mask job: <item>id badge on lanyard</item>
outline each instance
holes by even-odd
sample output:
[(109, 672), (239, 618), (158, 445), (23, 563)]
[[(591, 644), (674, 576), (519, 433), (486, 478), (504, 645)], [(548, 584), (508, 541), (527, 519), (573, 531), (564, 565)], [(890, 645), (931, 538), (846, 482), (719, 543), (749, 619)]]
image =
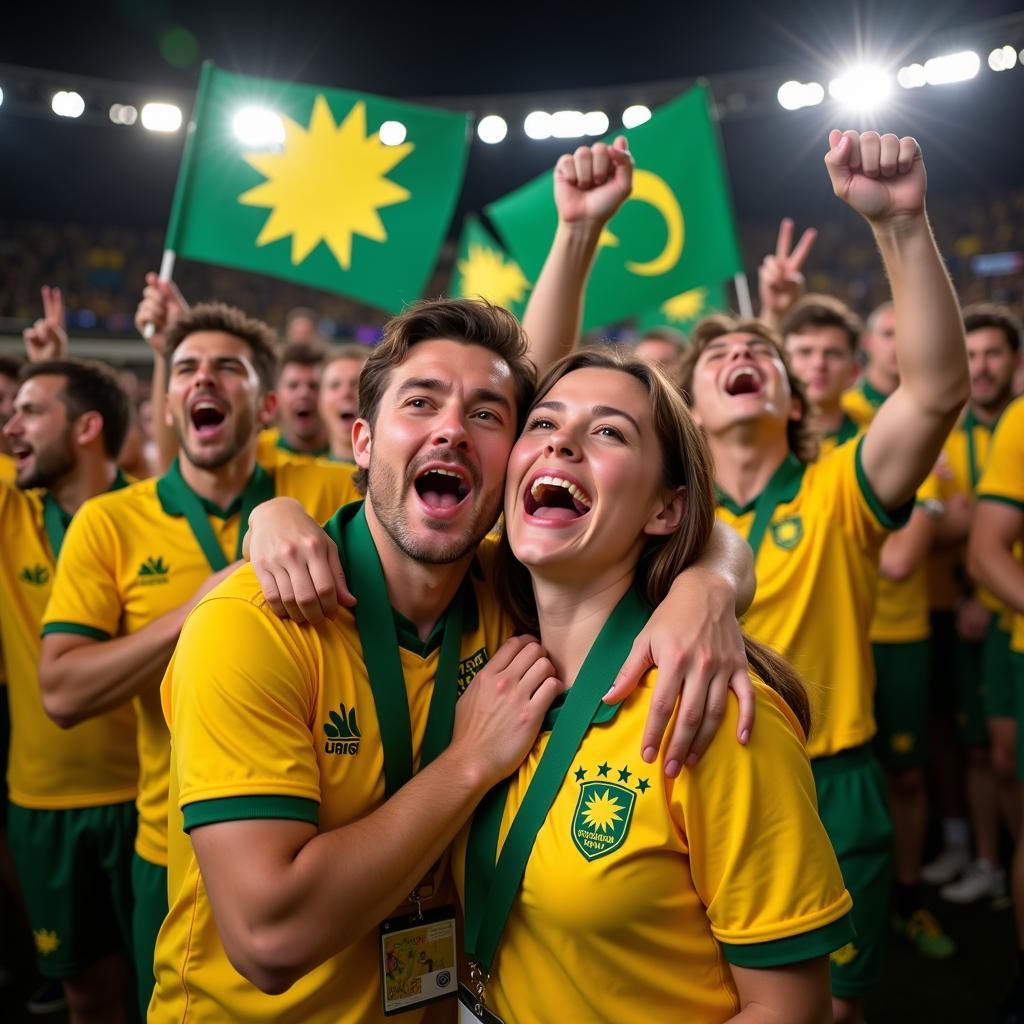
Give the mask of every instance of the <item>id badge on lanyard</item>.
[(458, 987), (457, 970), (456, 919), (453, 906), (444, 906), (388, 918), (380, 925), (381, 987), (384, 1015), (391, 1016), (455, 995)]

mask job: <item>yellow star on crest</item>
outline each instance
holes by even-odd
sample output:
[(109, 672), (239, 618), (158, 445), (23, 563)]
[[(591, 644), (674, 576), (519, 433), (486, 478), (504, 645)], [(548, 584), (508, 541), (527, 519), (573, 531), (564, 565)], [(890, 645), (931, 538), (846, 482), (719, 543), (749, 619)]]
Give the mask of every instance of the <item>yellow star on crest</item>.
[(529, 284), (517, 263), (510, 259), (506, 261), (502, 253), (485, 245), (470, 243), (467, 259), (457, 261), (457, 267), (462, 277), (461, 292), (464, 297), (481, 297), (497, 305), (506, 307), (523, 300)]
[(667, 318), (679, 322), (683, 322), (696, 319), (705, 306), (707, 297), (707, 288), (695, 288), (668, 299), (660, 308)]
[(607, 789), (601, 794), (592, 796), (587, 802), (584, 817), (585, 824), (606, 833), (614, 828), (614, 824), (622, 819), (619, 812), (623, 810), (623, 806), (610, 793)]
[(300, 264), (323, 240), (344, 270), (350, 269), (353, 234), (382, 243), (388, 238), (377, 209), (409, 200), (411, 192), (384, 176), (414, 149), (413, 143), (385, 146), (376, 132), (366, 135), (366, 111), (364, 101), (357, 102), (340, 124), (336, 124), (324, 95), (317, 95), (307, 129), (282, 114), (286, 138), (281, 153), (243, 153), (244, 160), (268, 180), (237, 197), (241, 204), (272, 209), (255, 243), (261, 247), (291, 234), (291, 263)]

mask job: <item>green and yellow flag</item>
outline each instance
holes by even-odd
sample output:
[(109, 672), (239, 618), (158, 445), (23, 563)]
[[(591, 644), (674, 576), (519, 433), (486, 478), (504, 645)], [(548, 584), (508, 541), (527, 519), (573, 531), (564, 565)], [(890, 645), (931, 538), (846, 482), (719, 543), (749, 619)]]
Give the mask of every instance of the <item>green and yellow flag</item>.
[[(657, 110), (648, 122), (625, 132), (636, 163), (633, 192), (602, 235), (598, 256), (587, 287), (583, 329), (613, 324), (636, 315), (695, 287), (715, 285), (739, 272), (742, 266), (734, 219), (717, 134), (710, 118), (707, 88), (701, 84)], [(550, 173), (544, 175), (486, 208), (489, 216), (527, 277), (536, 280), (558, 224)]]
[(349, 296), (393, 312), (421, 295), (449, 225), (464, 174), (468, 136), (468, 116), (347, 91), (250, 77), (219, 70), (207, 63), (202, 72), (171, 213), (166, 248), (183, 257), (259, 272)]
[(720, 283), (691, 289), (670, 298), (659, 305), (638, 315), (636, 319), (637, 329), (641, 331), (660, 326), (669, 326), (688, 334), (699, 320), (711, 314), (726, 311), (730, 308), (726, 283)]
[(482, 298), (508, 309), (518, 317), (522, 317), (531, 286), (519, 266), (505, 251), (473, 214), (468, 214), (465, 219), (450, 287), (451, 296), (463, 298)]

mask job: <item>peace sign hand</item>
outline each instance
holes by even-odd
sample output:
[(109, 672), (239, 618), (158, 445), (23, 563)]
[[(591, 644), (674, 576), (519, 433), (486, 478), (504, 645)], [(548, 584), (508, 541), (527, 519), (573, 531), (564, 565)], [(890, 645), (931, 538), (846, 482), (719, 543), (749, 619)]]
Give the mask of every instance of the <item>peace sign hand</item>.
[(41, 293), (44, 314), (43, 318), (36, 320), (33, 326), (23, 330), (23, 338), (29, 362), (39, 362), (66, 358), (68, 348), (68, 337), (66, 332), (64, 307), (60, 288), (43, 285)]
[(817, 229), (806, 228), (795, 248), (791, 250), (794, 224), (791, 218), (783, 218), (780, 224), (775, 254), (766, 255), (760, 266), (758, 274), (761, 317), (776, 326), (792, 306), (804, 294), (805, 282), (801, 268), (817, 236)]
[(835, 194), (874, 225), (921, 216), (925, 210), (926, 174), (919, 145), (913, 137), (898, 138), (895, 134), (832, 130), (829, 136), (829, 151), (824, 158)]
[(578, 147), (573, 154), (565, 154), (559, 158), (554, 170), (554, 192), (559, 218), (563, 223), (589, 222), (600, 227), (607, 223), (631, 193), (634, 164), (625, 137), (619, 136), (610, 147), (604, 143)]

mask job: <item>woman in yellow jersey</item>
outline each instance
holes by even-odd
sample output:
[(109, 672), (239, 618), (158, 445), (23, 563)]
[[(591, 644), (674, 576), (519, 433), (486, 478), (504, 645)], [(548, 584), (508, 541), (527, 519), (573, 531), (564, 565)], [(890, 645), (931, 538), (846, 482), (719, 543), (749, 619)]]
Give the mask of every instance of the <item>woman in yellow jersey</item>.
[[(757, 726), (746, 748), (731, 740), (738, 708), (730, 696), (725, 723), (700, 761), (675, 780), (637, 757), (648, 699), (608, 707), (600, 701), (634, 638), (675, 577), (704, 546), (714, 523), (713, 471), (707, 447), (681, 396), (658, 369), (613, 351), (588, 350), (563, 358), (543, 379), (508, 468), (499, 588), (525, 629), (537, 634), (567, 687), (520, 770), (486, 797), (457, 846), (454, 866), (465, 913), (465, 949), (474, 969), (460, 996), (462, 1020), (517, 1022), (685, 1020), (695, 1022), (785, 1020), (793, 1024), (825, 1020), (830, 1014), (828, 954), (851, 941), (850, 900), (817, 813), (812, 776), (803, 744), (810, 711), (801, 684), (787, 664), (748, 639), (748, 658), (757, 675)], [(640, 685), (650, 696), (654, 671)]]

